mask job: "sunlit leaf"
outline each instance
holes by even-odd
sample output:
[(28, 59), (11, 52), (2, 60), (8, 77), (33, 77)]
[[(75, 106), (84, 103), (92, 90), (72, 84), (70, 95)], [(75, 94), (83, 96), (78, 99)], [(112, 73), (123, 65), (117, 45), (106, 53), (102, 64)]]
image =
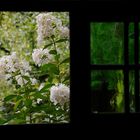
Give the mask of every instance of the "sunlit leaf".
[[(67, 39), (61, 39), (54, 42), (57, 43), (65, 42), (69, 40)], [(54, 44), (55, 43), (50, 43), (50, 44), (45, 45), (44, 49)]]
[(16, 95), (10, 95), (6, 97), (5, 96), (4, 101), (8, 101), (15, 98), (16, 97), (18, 96)]
[(57, 54), (57, 51), (55, 50), (50, 50), (49, 53), (52, 54)]
[(65, 59), (59, 64), (68, 63), (70, 62), (70, 58), (69, 57)]

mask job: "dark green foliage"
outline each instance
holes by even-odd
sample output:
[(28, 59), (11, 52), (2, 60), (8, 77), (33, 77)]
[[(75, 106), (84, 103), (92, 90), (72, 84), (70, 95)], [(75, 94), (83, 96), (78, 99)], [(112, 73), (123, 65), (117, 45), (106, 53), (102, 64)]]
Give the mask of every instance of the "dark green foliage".
[[(124, 64), (124, 27), (123, 23), (113, 22), (115, 23), (91, 23), (91, 64), (101, 64), (99, 65), (106, 64)], [(92, 105), (93, 111), (102, 112), (123, 112), (124, 110), (124, 95), (123, 71), (118, 70), (93, 70), (91, 73), (91, 88), (93, 100), (92, 101)]]
[[(124, 36), (124, 30), (123, 23), (91, 23), (91, 64), (124, 64), (124, 51), (123, 53), (124, 48), (123, 44)], [(94, 103), (93, 101), (94, 106), (93, 110), (98, 107), (94, 105), (99, 103), (99, 102), (97, 98), (96, 92), (98, 92), (98, 94), (102, 94), (102, 96), (106, 96), (102, 93), (106, 93), (108, 98), (104, 99), (104, 104), (108, 99), (108, 101), (112, 107), (115, 107), (113, 111), (118, 112), (122, 112), (124, 107), (124, 101), (123, 96), (124, 90), (123, 71), (111, 71), (95, 70), (97, 71), (92, 71), (91, 76), (91, 88), (93, 93), (93, 98), (95, 97), (97, 99), (93, 99)], [(134, 27), (134, 23), (129, 23), (128, 38), (128, 47), (129, 51), (128, 54), (129, 64), (135, 64), (135, 55), (134, 51), (136, 46), (135, 45)], [(134, 71), (129, 71), (129, 87), (130, 107), (130, 111), (135, 113), (135, 75)], [(104, 83), (107, 82), (106, 87), (106, 92), (102, 90), (103, 83)], [(112, 110), (107, 109), (109, 110), (94, 110), (97, 111), (112, 112)], [(139, 37), (139, 45), (140, 43), (140, 35)], [(140, 46), (139, 48), (139, 56), (140, 54)], [(112, 96), (107, 95), (112, 93)], [(109, 91), (115, 91), (114, 93)], [(140, 29), (140, 25), (139, 23), (139, 27)], [(140, 63), (140, 58), (139, 61)]]
[(129, 40), (129, 62), (130, 64), (134, 64), (134, 23), (130, 23), (129, 26), (129, 36), (128, 34)]
[(134, 71), (130, 71), (129, 74), (129, 88), (130, 102), (130, 111), (133, 112), (135, 111), (135, 97), (134, 93), (135, 89), (134, 91), (135, 84), (134, 75), (135, 74)]
[(124, 61), (123, 60), (124, 57), (123, 52), (124, 48), (123, 43), (124, 32), (123, 23), (91, 23), (91, 63), (94, 64), (123, 64)]
[(123, 78), (122, 71), (104, 70), (93, 70), (91, 73), (91, 85), (92, 103), (92, 107), (94, 111), (103, 112), (122, 112), (124, 108), (123, 96), (124, 90), (123, 83), (120, 81), (123, 81)]

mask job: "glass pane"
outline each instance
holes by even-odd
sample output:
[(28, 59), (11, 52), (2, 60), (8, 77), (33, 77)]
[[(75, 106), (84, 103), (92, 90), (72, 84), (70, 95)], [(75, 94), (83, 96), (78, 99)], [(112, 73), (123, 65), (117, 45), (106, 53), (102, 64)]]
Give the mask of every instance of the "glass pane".
[(121, 70), (92, 70), (91, 75), (91, 97), (92, 111), (93, 113), (106, 112), (124, 112), (124, 92), (123, 75), (123, 71)]
[(130, 64), (134, 64), (134, 23), (130, 23), (129, 26), (129, 36), (128, 34), (129, 40), (129, 45), (128, 43), (129, 47), (129, 62)]
[(90, 24), (91, 30), (91, 63), (94, 64), (123, 64), (124, 60), (124, 52), (123, 54), (124, 46), (124, 24), (122, 23), (115, 22), (111, 23), (107, 23), (103, 22), (103, 23), (94, 22)]
[(132, 69), (129, 73), (129, 88), (130, 102), (130, 112), (135, 112), (135, 93), (134, 95), (135, 91), (135, 80), (134, 76), (135, 78), (134, 72)]

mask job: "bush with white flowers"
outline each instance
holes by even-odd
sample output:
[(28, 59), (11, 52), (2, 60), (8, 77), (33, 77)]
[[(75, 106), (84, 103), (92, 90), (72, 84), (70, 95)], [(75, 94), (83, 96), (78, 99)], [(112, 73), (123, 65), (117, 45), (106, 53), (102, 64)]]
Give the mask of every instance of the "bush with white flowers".
[(62, 107), (65, 103), (69, 102), (70, 96), (70, 91), (69, 87), (68, 87), (63, 84), (57, 84), (59, 85), (53, 86), (51, 87), (50, 92), (50, 99), (55, 105), (58, 104), (62, 105)]
[(20, 124), (43, 123), (65, 123), (70, 121), (70, 117), (69, 114), (70, 110), (69, 106), (70, 102), (70, 85), (69, 81), (70, 77), (69, 65), (70, 67), (69, 36), (69, 13), (67, 12), (4, 12), (0, 12), (1, 25), (0, 34), (1, 34), (0, 41), (1, 46), (0, 51), (0, 124)]

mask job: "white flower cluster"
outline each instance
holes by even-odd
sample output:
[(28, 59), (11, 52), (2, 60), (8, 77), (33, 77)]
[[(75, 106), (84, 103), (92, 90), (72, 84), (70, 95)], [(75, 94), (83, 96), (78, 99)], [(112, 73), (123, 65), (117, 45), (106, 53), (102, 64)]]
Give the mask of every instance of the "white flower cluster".
[(18, 84), (18, 85), (22, 86), (26, 84), (28, 81), (21, 76), (22, 75), (17, 75), (15, 78)]
[(15, 72), (19, 70), (22, 72), (20, 73), (24, 73), (28, 71), (31, 71), (31, 66), (30, 68), (29, 62), (28, 62), (25, 60), (24, 60), (21, 62), (20, 63), (18, 56), (17, 58), (16, 52), (14, 52), (10, 55), (4, 56), (0, 58), (0, 64), (1, 70), (2, 70), (7, 73)]
[(53, 55), (50, 54), (48, 49), (44, 49), (40, 48), (41, 49), (34, 49), (32, 54), (32, 58), (36, 65), (41, 66), (42, 64), (46, 64), (50, 62), (52, 62), (53, 58)]
[(1, 57), (0, 60), (0, 64), (1, 70), (5, 71), (6, 72), (16, 72), (19, 67), (19, 61), (18, 60), (15, 52), (14, 52), (10, 55)]
[(12, 81), (12, 79), (9, 79), (12, 77), (12, 73), (18, 72), (19, 74), (15, 76), (15, 80), (17, 81), (18, 85), (22, 86), (28, 82), (24, 77), (25, 76), (26, 76), (30, 77), (30, 80), (33, 86), (34, 85), (38, 82), (37, 81), (35, 78), (31, 78), (29, 72), (31, 71), (31, 65), (30, 67), (29, 62), (25, 61), (27, 60), (20, 61), (17, 55), (16, 56), (16, 52), (14, 52), (10, 55), (4, 56), (0, 58), (0, 78), (2, 78), (8, 81), (9, 85)]
[(55, 105), (59, 103), (59, 104), (63, 106), (66, 102), (69, 102), (70, 96), (70, 91), (69, 87), (65, 86), (65, 85), (61, 83), (55, 86), (52, 86), (50, 90), (50, 99)]
[(42, 101), (42, 99), (38, 98), (36, 102), (38, 103), (36, 104), (40, 104)]
[(67, 27), (61, 27), (60, 30), (60, 36), (63, 38), (65, 38), (69, 37), (69, 28)]
[(37, 21), (36, 19), (37, 23), (37, 33), (38, 35), (37, 39), (38, 45), (41, 45), (45, 37), (51, 37), (53, 35), (58, 35), (56, 36), (60, 35), (62, 37), (69, 37), (69, 30), (66, 26), (65, 28), (62, 24), (62, 21), (54, 16), (53, 17), (52, 12), (47, 12), (49, 13), (42, 13), (40, 14), (36, 17)]

